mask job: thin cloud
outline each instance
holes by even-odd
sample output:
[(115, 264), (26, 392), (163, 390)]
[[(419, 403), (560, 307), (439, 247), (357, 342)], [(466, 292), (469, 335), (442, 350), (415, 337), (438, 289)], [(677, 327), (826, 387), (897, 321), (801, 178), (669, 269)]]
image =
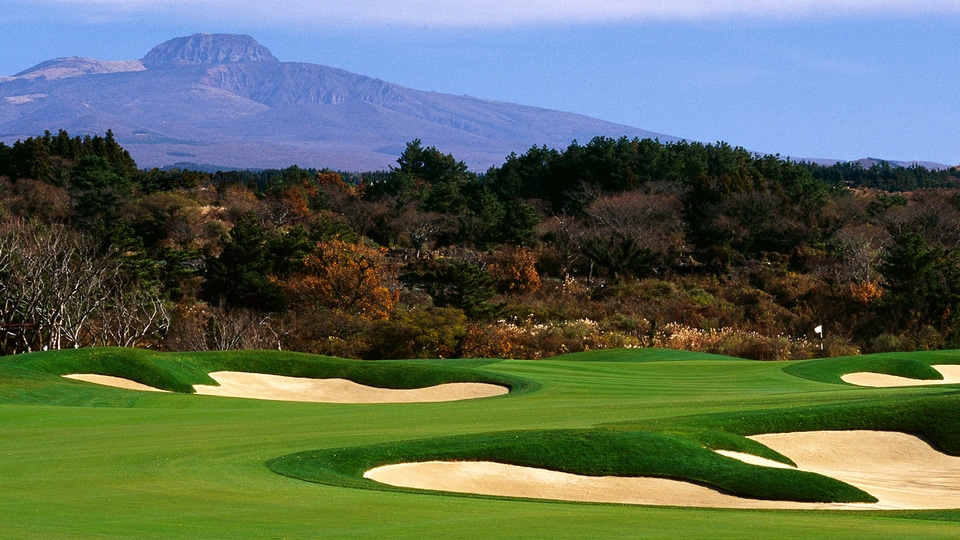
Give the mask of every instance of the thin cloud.
[(234, 22), (295, 23), (299, 26), (309, 25), (326, 26), (331, 24), (372, 25), (506, 26), (528, 24), (642, 21), (692, 21), (716, 19), (736, 19), (783, 20), (888, 16), (905, 17), (937, 14), (960, 15), (960, 3), (955, 0), (595, 0), (591, 2), (580, 0), (393, 0), (347, 2), (328, 0), (275, 0), (271, 2), (250, 0), (47, 0), (51, 4), (80, 8), (88, 16), (114, 16), (125, 19), (132, 14), (171, 16), (209, 21), (213, 18)]

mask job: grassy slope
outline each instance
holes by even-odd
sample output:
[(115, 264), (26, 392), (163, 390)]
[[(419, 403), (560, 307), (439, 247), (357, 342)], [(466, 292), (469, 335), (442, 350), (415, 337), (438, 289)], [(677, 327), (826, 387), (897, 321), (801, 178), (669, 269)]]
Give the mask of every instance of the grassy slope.
[(941, 364), (951, 364), (960, 362), (956, 351), (928, 351), (920, 353), (886, 353), (871, 355), (826, 359), (813, 362), (798, 362), (786, 368), (787, 372), (800, 377), (818, 381), (844, 384), (840, 378), (843, 374), (865, 371), (920, 379), (943, 380), (942, 374), (929, 366)]
[[(47, 382), (69, 373), (91, 373), (121, 377), (172, 392), (192, 393), (194, 384), (217, 385), (207, 374), (216, 371), (240, 371), (313, 378), (343, 378), (371, 386), (400, 389), (420, 388), (450, 382), (487, 382), (506, 386), (519, 393), (535, 390), (538, 386), (535, 382), (468, 369), (481, 363), (475, 361), (421, 362), (403, 362), (391, 361), (367, 362), (280, 351), (245, 351), (166, 354), (143, 350), (113, 348), (44, 352), (0, 359), (0, 372), (20, 381), (18, 385), (8, 381), (0, 390), (0, 400), (49, 404), (74, 404), (83, 399), (67, 389), (62, 397), (51, 395)], [(92, 394), (89, 399), (103, 399)]]
[(827, 477), (793, 470), (749, 466), (738, 461), (720, 456), (681, 434), (656, 433), (617, 429), (580, 429), (574, 430), (527, 431), (452, 437), (421, 441), (364, 447), (305, 452), (282, 457), (266, 463), (273, 470), (282, 474), (315, 482), (374, 489), (380, 484), (360, 478), (366, 470), (384, 464), (419, 461), (491, 461), (593, 476), (654, 476), (691, 480), (716, 487), (726, 492), (754, 498), (816, 502), (876, 502), (875, 498), (858, 489)]
[[(631, 362), (620, 352), (607, 363), (602, 353), (589, 360), (568, 358), (537, 362), (472, 362), (491, 376), (523, 377), (542, 385), (541, 390), (507, 397), (452, 403), (393, 405), (335, 405), (282, 403), (182, 395), (158, 395), (98, 388), (41, 374), (22, 356), (15, 362), (0, 358), (0, 396), (9, 403), (0, 407), (0, 520), (2, 537), (189, 536), (246, 537), (458, 537), (470, 530), (470, 536), (518, 537), (627, 536), (851, 538), (909, 536), (916, 538), (954, 536), (956, 529), (956, 512), (888, 513), (761, 512), (657, 508), (505, 500), (343, 488), (297, 481), (271, 473), (263, 463), (282, 455), (309, 450), (351, 447), (507, 430), (592, 428), (598, 425), (664, 427), (693, 431), (702, 438), (719, 437), (704, 418), (730, 426), (729, 411), (748, 411), (761, 418), (764, 411), (846, 402), (854, 406), (904, 398), (945, 399), (957, 394), (951, 386), (932, 389), (871, 390), (818, 382), (784, 373), (782, 364), (703, 358), (674, 362), (685, 354), (659, 352), (657, 361)], [(69, 402), (112, 407), (65, 407), (34, 404), (41, 395), (74, 394)], [(50, 370), (57, 359), (42, 358)]]

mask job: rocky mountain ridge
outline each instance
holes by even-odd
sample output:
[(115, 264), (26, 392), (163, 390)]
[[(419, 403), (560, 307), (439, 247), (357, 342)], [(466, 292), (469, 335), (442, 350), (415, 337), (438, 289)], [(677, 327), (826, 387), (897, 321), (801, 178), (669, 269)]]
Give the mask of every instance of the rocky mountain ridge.
[(501, 163), (510, 152), (523, 152), (535, 145), (564, 148), (574, 140), (587, 141), (595, 136), (675, 138), (574, 114), (477, 98), (420, 91), (328, 66), (281, 61), (250, 36), (199, 34), (167, 41), (153, 48), (140, 61), (110, 62), (78, 58), (58, 59), (43, 63), (0, 81), (0, 140), (6, 142), (63, 129), (74, 135), (113, 131), (118, 141), (145, 167), (184, 162), (211, 164), (225, 168), (305, 166), (357, 170), (385, 169), (393, 164), (407, 142), (417, 138), (467, 162), (472, 169), (479, 170)]
[(141, 60), (107, 61), (76, 57), (49, 60), (0, 81), (0, 140), (7, 143), (63, 128), (73, 135), (101, 134), (109, 128), (143, 168), (185, 162), (229, 168), (285, 167), (293, 164), (349, 170), (377, 170), (392, 166), (407, 142), (417, 138), (465, 161), (474, 171), (501, 164), (510, 152), (522, 153), (534, 146), (565, 148), (574, 140), (585, 142), (596, 136), (654, 138), (672, 142), (674, 137), (565, 112), (502, 102), (416, 90), (333, 67), (280, 60), (249, 35), (199, 34), (169, 40), (154, 47)]
[(279, 61), (269, 50), (258, 43), (251, 36), (223, 34), (196, 34), (191, 36), (175, 38), (156, 46), (141, 59), (141, 63), (148, 69), (192, 65), (207, 65), (246, 62), (255, 62), (278, 63)]

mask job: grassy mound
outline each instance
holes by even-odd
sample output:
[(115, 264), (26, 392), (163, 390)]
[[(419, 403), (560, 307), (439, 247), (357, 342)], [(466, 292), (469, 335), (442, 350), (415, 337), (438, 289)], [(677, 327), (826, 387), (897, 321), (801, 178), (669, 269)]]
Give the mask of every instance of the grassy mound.
[(720, 455), (685, 438), (669, 434), (616, 429), (590, 429), (586, 430), (544, 430), (446, 438), (358, 448), (347, 448), (299, 453), (272, 460), (266, 464), (277, 473), (307, 481), (357, 487), (401, 490), (362, 478), (364, 471), (385, 464), (421, 461), (491, 461), (589, 476), (656, 477), (684, 480), (712, 487), (726, 493), (750, 498), (807, 502), (876, 502), (875, 498), (852, 486), (828, 477), (795, 470), (753, 466)]
[[(947, 454), (960, 455), (960, 392), (928, 390), (926, 396), (892, 391), (857, 391), (858, 398), (827, 403), (759, 408), (616, 423), (585, 430), (531, 431), (500, 433), (298, 453), (273, 460), (267, 466), (280, 474), (314, 482), (374, 489), (391, 489), (361, 477), (367, 469), (391, 463), (439, 460), (494, 461), (584, 475), (649, 476), (678, 479), (706, 485), (731, 494), (752, 498), (812, 502), (874, 502), (873, 496), (836, 480), (800, 471), (751, 466), (718, 455), (713, 450), (735, 450), (793, 465), (789, 459), (746, 437), (754, 434), (828, 430), (863, 430), (898, 431), (920, 436)], [(784, 371), (813, 381), (843, 384), (838, 377), (847, 372), (878, 369), (909, 376), (937, 374), (929, 365), (958, 358), (954, 353), (909, 356), (883, 355), (792, 363)], [(705, 359), (668, 351), (623, 351), (593, 354), (590, 361), (627, 362), (655, 362)], [(586, 358), (581, 354), (558, 359), (564, 362)]]
[(728, 493), (749, 498), (811, 502), (876, 502), (873, 497), (856, 488), (829, 478), (800, 471), (751, 466), (718, 455), (713, 450), (734, 450), (792, 464), (789, 459), (743, 436), (765, 433), (825, 430), (863, 430), (898, 431), (920, 436), (947, 454), (960, 455), (960, 395), (953, 391), (947, 395), (909, 398), (893, 401), (888, 398), (877, 398), (855, 403), (731, 412), (635, 423), (629, 422), (603, 428), (583, 430), (531, 431), (490, 434), (298, 453), (269, 461), (270, 469), (280, 474), (313, 482), (377, 489), (392, 489), (361, 478), (365, 470), (385, 464), (433, 460), (492, 461), (591, 476), (650, 476), (685, 480), (709, 486)]
[[(361, 384), (380, 388), (397, 389), (423, 388), (446, 383), (473, 382), (494, 384), (507, 387), (513, 392), (522, 393), (536, 390), (540, 385), (527, 379), (479, 371), (474, 368), (494, 361), (360, 361), (281, 351), (243, 351), (164, 353), (136, 349), (114, 348), (101, 348), (43, 352), (0, 358), (0, 373), (8, 380), (0, 389), (0, 400), (24, 403), (75, 404), (87, 397), (95, 404), (106, 402), (113, 405), (121, 405), (132, 398), (128, 392), (90, 393), (88, 386), (60, 380), (60, 374), (87, 373), (120, 377), (172, 392), (192, 393), (194, 384), (217, 385), (207, 374), (216, 371), (236, 371), (309, 378), (342, 378)], [(68, 387), (51, 392), (51, 383)]]
[(777, 411), (759, 410), (718, 413), (713, 415), (674, 419), (668, 423), (662, 421), (641, 424), (647, 428), (655, 424), (717, 430), (744, 436), (767, 433), (781, 433), (798, 431), (847, 430), (895, 431), (915, 435), (924, 439), (936, 448), (950, 455), (960, 455), (960, 395), (955, 390), (938, 396), (905, 397), (898, 399), (880, 397), (849, 403), (781, 408)]
[(810, 380), (838, 384), (847, 384), (839, 378), (847, 373), (864, 372), (871, 372), (923, 380), (943, 380), (942, 374), (929, 366), (943, 364), (960, 364), (960, 354), (956, 351), (924, 351), (911, 353), (884, 353), (871, 355), (814, 360), (794, 363), (784, 368), (787, 373)]

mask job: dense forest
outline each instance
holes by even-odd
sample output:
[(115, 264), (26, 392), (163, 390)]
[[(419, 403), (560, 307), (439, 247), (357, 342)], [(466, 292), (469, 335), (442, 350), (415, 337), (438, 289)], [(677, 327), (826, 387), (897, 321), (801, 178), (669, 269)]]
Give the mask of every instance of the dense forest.
[(178, 350), (277, 348), (356, 358), (496, 357), (539, 358), (596, 348), (661, 346), (762, 359), (805, 358), (870, 352), (960, 347), (960, 171), (842, 163), (830, 166), (794, 162), (728, 145), (601, 138), (559, 150), (536, 146), (480, 174), (452, 156), (412, 140), (390, 171), (354, 173), (298, 168), (208, 173), (189, 170), (142, 170), (112, 136), (73, 137), (62, 131), (0, 146), (0, 350), (4, 355), (42, 349), (112, 345)]

